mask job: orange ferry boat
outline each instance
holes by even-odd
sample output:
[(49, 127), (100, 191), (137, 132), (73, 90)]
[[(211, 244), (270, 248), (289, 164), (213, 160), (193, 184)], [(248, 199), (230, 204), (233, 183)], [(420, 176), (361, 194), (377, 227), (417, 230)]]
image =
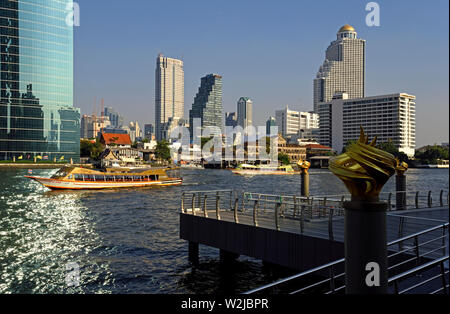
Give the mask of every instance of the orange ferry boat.
[(103, 171), (77, 167), (64, 167), (49, 178), (34, 176), (24, 176), (40, 183), (46, 187), (52, 189), (94, 189), (117, 188), (143, 187), (152, 186), (161, 186), (182, 185), (182, 178), (168, 175), (171, 169), (165, 168), (139, 168), (135, 169), (123, 168), (107, 168)]

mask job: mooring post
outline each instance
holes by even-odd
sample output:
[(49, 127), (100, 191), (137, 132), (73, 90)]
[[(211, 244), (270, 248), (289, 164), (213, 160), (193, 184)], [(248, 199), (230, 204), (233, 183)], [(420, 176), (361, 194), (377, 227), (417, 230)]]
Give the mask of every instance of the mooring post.
[(396, 187), (396, 210), (403, 210), (407, 209), (406, 206), (406, 177), (404, 173), (404, 171), (398, 170), (397, 169), (395, 177)]

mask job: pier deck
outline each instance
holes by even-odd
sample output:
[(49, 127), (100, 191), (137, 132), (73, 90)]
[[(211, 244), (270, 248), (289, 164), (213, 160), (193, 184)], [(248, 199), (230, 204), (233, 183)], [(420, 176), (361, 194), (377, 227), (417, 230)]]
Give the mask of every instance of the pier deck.
[[(344, 223), (343, 210), (338, 200), (314, 200), (297, 197), (292, 198), (275, 196), (271, 198), (253, 194), (251, 198), (244, 196), (238, 197), (229, 191), (214, 191), (212, 192), (196, 192), (197, 198), (189, 198), (191, 206), (186, 206), (185, 200), (180, 218), (180, 238), (189, 241), (191, 247), (201, 244), (221, 249), (221, 253), (229, 253), (233, 256), (244, 255), (275, 264), (303, 271), (344, 257)], [(448, 236), (445, 232), (448, 227), (439, 227), (448, 224), (449, 211), (448, 204), (441, 206), (387, 212), (387, 236), (388, 242), (428, 229), (436, 227), (434, 231), (421, 235), (421, 251), (432, 252), (423, 258), (433, 259), (443, 255), (442, 245)], [(412, 239), (409, 244), (405, 243), (389, 247), (390, 252), (402, 250), (406, 247), (414, 245)], [(434, 241), (439, 236), (443, 241)]]

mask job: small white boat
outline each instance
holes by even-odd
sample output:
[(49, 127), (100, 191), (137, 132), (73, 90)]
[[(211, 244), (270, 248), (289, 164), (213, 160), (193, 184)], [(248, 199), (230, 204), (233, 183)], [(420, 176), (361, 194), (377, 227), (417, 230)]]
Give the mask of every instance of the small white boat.
[(245, 175), (289, 175), (298, 174), (299, 172), (294, 170), (291, 165), (280, 166), (260, 165), (256, 166), (247, 164), (239, 164), (236, 168), (231, 170), (234, 174)]

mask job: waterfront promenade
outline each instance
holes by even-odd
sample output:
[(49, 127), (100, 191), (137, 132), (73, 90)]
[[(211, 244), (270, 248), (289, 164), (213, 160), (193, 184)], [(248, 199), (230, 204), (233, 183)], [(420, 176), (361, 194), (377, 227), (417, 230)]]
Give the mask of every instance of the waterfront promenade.
[[(189, 241), (189, 260), (195, 264), (198, 260), (199, 244), (220, 249), (220, 260), (226, 263), (242, 255), (248, 256), (270, 263), (301, 271), (305, 271), (344, 258), (344, 222), (342, 202), (348, 196), (314, 197), (305, 198), (297, 196), (250, 193), (238, 194), (231, 190), (220, 190), (216, 191), (200, 191), (184, 192), (182, 199), (182, 211), (180, 215), (180, 238)], [(399, 263), (401, 267), (391, 271), (390, 275), (396, 275), (412, 266), (405, 261), (411, 260), (411, 256), (416, 256), (415, 263), (422, 263), (440, 258), (446, 254), (446, 240), (448, 244), (448, 222), (449, 218), (448, 191), (439, 192), (433, 206), (432, 193), (423, 191), (418, 193), (408, 192), (414, 198), (406, 202), (410, 209), (404, 210), (395, 210), (395, 206), (391, 204), (387, 217), (387, 240), (390, 244), (388, 250), (394, 256), (390, 261), (391, 265)], [(387, 197), (391, 198), (388, 192)]]

